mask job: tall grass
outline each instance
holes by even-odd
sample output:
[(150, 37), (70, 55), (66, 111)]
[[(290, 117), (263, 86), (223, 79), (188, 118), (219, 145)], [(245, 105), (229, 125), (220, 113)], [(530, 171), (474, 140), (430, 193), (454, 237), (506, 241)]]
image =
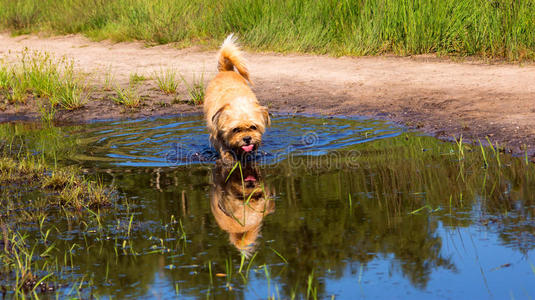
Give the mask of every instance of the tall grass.
[(0, 91), (10, 103), (25, 103), (30, 98), (39, 98), (48, 99), (51, 107), (59, 106), (65, 109), (75, 109), (81, 107), (87, 101), (90, 94), (90, 90), (85, 82), (83, 77), (75, 74), (73, 62), (64, 58), (60, 59), (55, 59), (48, 54), (43, 52), (31, 52), (26, 50), (21, 53), (19, 60), (14, 63), (10, 64), (5, 61), (0, 61)]
[(274, 0), (270, 1), (254, 0), (225, 0), (216, 2), (205, 0), (118, 0), (114, 1), (96, 0), (47, 1), (35, 0), (0, 0), (0, 28), (12, 30), (18, 34), (44, 30), (59, 33), (82, 33), (95, 39), (111, 39), (119, 41), (137, 39), (160, 44), (174, 42), (186, 46), (192, 43), (204, 43), (215, 47), (228, 32), (238, 32), (243, 42), (249, 47), (265, 50), (322, 53), (337, 55), (372, 55), (385, 53), (406, 54), (434, 53), (505, 58), (510, 60), (535, 59), (535, 2), (531, 0), (326, 0)]

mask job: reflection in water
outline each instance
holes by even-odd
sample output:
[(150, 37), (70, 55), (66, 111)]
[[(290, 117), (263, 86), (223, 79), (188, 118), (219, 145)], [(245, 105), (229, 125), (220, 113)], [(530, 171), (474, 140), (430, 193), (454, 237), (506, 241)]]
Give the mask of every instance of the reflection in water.
[[(38, 207), (38, 199), (47, 195), (23, 193), (16, 197), (6, 196), (0, 186), (1, 220), (12, 230), (26, 237), (26, 249), (35, 249), (31, 273), (41, 277), (53, 273), (46, 281), (61, 284), (60, 298), (82, 286), (80, 299), (94, 296), (116, 298), (178, 298), (248, 299), (271, 298), (299, 298), (376, 299), (409, 298), (483, 299), (534, 298), (532, 284), (535, 247), (535, 166), (520, 159), (486, 149), (465, 145), (464, 152), (459, 152), (457, 145), (412, 133), (399, 134), (399, 129), (374, 121), (296, 117), (274, 118), (274, 125), (266, 135), (265, 159), (256, 166), (243, 166), (241, 174), (237, 167), (229, 178), (231, 168), (205, 161), (187, 165), (181, 161), (208, 147), (204, 123), (194, 117), (95, 124), (66, 128), (36, 128), (19, 124), (0, 125), (0, 151), (17, 154), (20, 145), (32, 150), (31, 154), (64, 164), (74, 164), (100, 177), (103, 185), (115, 185), (122, 196), (116, 206), (92, 212), (85, 211), (74, 214), (57, 207)], [(0, 290), (13, 286), (14, 272), (9, 273), (0, 263)], [(316, 138), (311, 144), (302, 139), (303, 132), (313, 132)], [(251, 256), (246, 262), (238, 251)], [(185, 152), (177, 151), (176, 144), (182, 145)], [(11, 141), (2, 149), (2, 141)], [(30, 201), (36, 204), (28, 211)], [(46, 269), (40, 273), (37, 264)], [(293, 156), (285, 159), (288, 150)]]
[(248, 163), (242, 166), (240, 164), (241, 170), (230, 165), (226, 165), (218, 161), (212, 172), (212, 185), (210, 195), (210, 206), (215, 219), (220, 228), (228, 232), (230, 242), (243, 254), (248, 258), (256, 250), (258, 237), (261, 229), (263, 218), (274, 211), (275, 205), (270, 196), (269, 188), (265, 186), (263, 182), (257, 166), (252, 163)]

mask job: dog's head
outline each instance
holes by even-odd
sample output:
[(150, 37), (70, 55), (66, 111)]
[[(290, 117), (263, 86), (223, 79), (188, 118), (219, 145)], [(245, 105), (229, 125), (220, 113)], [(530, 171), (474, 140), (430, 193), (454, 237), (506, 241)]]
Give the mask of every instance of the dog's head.
[(255, 250), (257, 245), (256, 241), (259, 235), (264, 216), (273, 212), (275, 208), (274, 201), (271, 200), (269, 189), (263, 186), (260, 175), (257, 169), (246, 163), (242, 168), (242, 173), (237, 168), (230, 174), (230, 168), (219, 165), (213, 170), (213, 184), (210, 195), (211, 209), (216, 221), (221, 228), (228, 232), (230, 242), (239, 250), (248, 257)]
[(214, 114), (212, 118), (212, 123), (214, 124), (217, 132), (212, 133), (217, 136), (217, 139), (225, 143), (227, 148), (239, 156), (257, 150), (262, 141), (262, 136), (265, 131), (266, 127), (270, 125), (270, 120), (267, 108), (245, 101), (237, 101), (232, 105), (225, 105)]

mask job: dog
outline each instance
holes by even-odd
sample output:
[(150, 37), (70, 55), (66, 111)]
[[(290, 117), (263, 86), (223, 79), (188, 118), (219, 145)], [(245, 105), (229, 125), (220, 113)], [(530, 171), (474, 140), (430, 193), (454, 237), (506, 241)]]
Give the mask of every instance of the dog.
[(252, 84), (246, 64), (236, 43), (236, 38), (231, 33), (223, 43), (218, 53), (218, 73), (207, 86), (204, 104), (204, 112), (211, 142), (225, 162), (233, 161), (247, 154), (257, 150), (262, 141), (262, 136), (270, 123), (268, 109), (260, 105), (255, 95), (247, 83)]
[(271, 198), (271, 192), (269, 188), (263, 185), (261, 176), (257, 168), (248, 163), (244, 165), (241, 172), (236, 169), (232, 172), (232, 168), (227, 164), (218, 161), (212, 172), (212, 183), (210, 193), (210, 204), (212, 213), (219, 227), (228, 233), (230, 242), (243, 254), (248, 258), (256, 250), (257, 244), (256, 240), (260, 234), (263, 218), (267, 215), (273, 213), (275, 209), (275, 203)]

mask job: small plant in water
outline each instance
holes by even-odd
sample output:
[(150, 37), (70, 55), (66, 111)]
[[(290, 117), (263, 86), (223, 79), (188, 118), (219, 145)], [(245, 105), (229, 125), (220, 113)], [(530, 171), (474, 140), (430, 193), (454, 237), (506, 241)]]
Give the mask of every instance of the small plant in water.
[(317, 287), (313, 286), (314, 278), (314, 271), (311, 271), (313, 272), (309, 274), (307, 282), (307, 297), (305, 298), (310, 299), (317, 299)]
[(48, 193), (56, 191), (59, 195), (51, 197), (46, 197), (48, 204), (53, 205), (58, 204), (79, 210), (88, 207), (95, 207), (106, 206), (110, 204), (110, 194), (104, 186), (97, 182), (88, 181), (79, 174), (79, 170), (71, 167), (59, 168), (48, 167), (43, 160), (37, 159), (24, 158), (17, 160), (6, 157), (0, 157), (0, 184), (13, 183), (23, 183), (29, 186), (28, 182)]
[(51, 124), (54, 118), (56, 110), (54, 106), (49, 104), (45, 101), (40, 101), (38, 105), (39, 105), (39, 109), (41, 121), (45, 123)]

